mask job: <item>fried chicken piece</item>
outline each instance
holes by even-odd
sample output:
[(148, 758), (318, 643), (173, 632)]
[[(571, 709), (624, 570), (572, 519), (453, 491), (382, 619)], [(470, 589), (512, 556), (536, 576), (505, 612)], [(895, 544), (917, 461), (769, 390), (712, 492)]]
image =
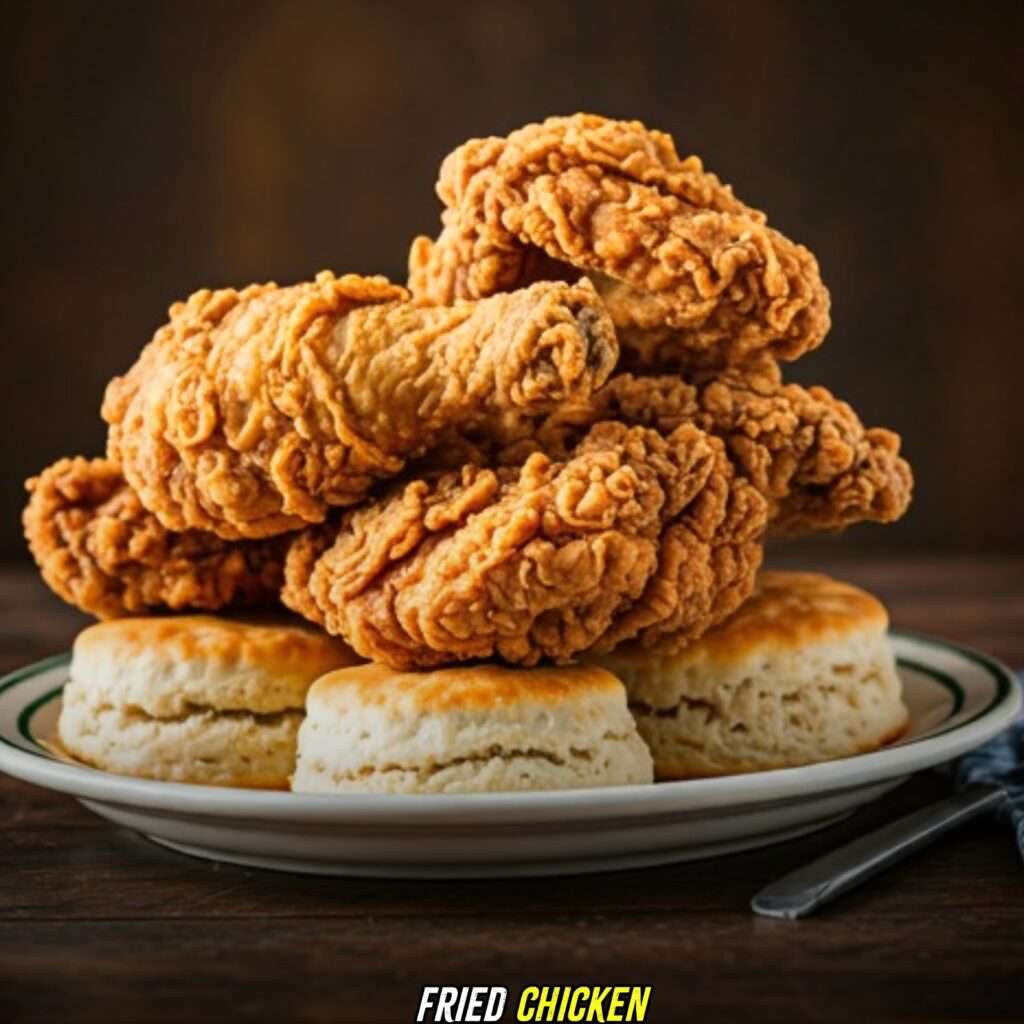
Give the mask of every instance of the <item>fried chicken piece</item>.
[(763, 560), (763, 540), (767, 519), (767, 506), (763, 497), (745, 481), (728, 473), (724, 459), (717, 480), (726, 482), (723, 513), (711, 530), (698, 519), (671, 523), (661, 538), (658, 567), (642, 598), (615, 622), (593, 647), (597, 652), (609, 652), (626, 640), (644, 648), (654, 646), (668, 653), (681, 649), (727, 618), (751, 595), (754, 577)]
[(170, 309), (170, 322), (160, 329), (129, 372), (109, 384), (102, 412), (110, 426), (109, 453), (145, 506), (170, 530), (205, 529), (229, 540), (266, 537), (324, 520), (328, 507), (355, 504), (380, 479), (398, 474), (408, 458), (425, 452), (445, 431), (481, 423), (504, 410), (543, 411), (568, 398), (583, 398), (607, 379), (619, 355), (614, 330), (591, 284), (545, 283), (483, 301), (435, 309), (408, 302), (405, 291), (381, 279), (323, 273), (315, 281), (281, 289), (274, 285), (198, 292)]
[(665, 369), (681, 366), (734, 364), (761, 352), (789, 361), (820, 344), (829, 329), (829, 298), (812, 253), (766, 225), (764, 214), (745, 205), (693, 156), (680, 160), (671, 137), (635, 121), (615, 121), (594, 115), (578, 114), (528, 125), (503, 138), (472, 139), (452, 152), (442, 164), (437, 191), (446, 208), (439, 239), (416, 238), (409, 254), (409, 285), (415, 295), (442, 305), (456, 298), (479, 298), (543, 279), (573, 279), (583, 272), (591, 277), (609, 308), (627, 364)]
[(23, 515), (24, 530), (31, 551), (46, 583), (60, 598), (102, 619), (169, 609), (217, 609), (275, 603), (281, 583), (285, 538), (259, 542), (226, 542), (207, 532), (170, 533), (148, 512), (125, 482), (117, 466), (106, 459), (63, 458), (26, 483), (31, 496)]
[(759, 561), (766, 510), (764, 501), (750, 485), (734, 478), (720, 442), (685, 424), (666, 438), (651, 430), (610, 422), (595, 425), (566, 461), (554, 462), (542, 453), (532, 453), (520, 467), (495, 470), (468, 466), (430, 480), (417, 480), (342, 516), (333, 541), (328, 530), (304, 532), (293, 545), (287, 560), (283, 603), (344, 637), (362, 655), (399, 668), (435, 666), (449, 662), (495, 656), (528, 666), (545, 657), (563, 663), (584, 649), (609, 647), (631, 637), (650, 643), (663, 629), (693, 638), (729, 614), (750, 591)]
[(281, 600), (287, 607), (312, 623), (326, 629), (326, 618), (310, 589), (310, 581), (319, 559), (333, 544), (338, 536), (339, 523), (336, 517), (322, 524), (307, 527), (290, 537), (284, 563), (282, 588), (280, 594)]
[(909, 464), (900, 455), (900, 436), (884, 428), (865, 428), (853, 409), (824, 388), (785, 384), (774, 360), (765, 360), (716, 373), (648, 377), (618, 374), (588, 401), (571, 403), (542, 418), (508, 415), (492, 434), (468, 439), (456, 450), (461, 461), (519, 463), (533, 451), (542, 450), (554, 458), (564, 458), (594, 422), (610, 419), (647, 426), (666, 434), (686, 422), (722, 439), (735, 469), (768, 500), (772, 533), (785, 534), (838, 530), (861, 521), (890, 522), (902, 517), (910, 502), (913, 478)]

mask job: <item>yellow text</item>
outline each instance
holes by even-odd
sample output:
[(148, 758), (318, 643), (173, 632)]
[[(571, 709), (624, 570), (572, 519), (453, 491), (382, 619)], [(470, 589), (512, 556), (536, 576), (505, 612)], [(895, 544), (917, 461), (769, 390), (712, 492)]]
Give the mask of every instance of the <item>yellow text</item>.
[(517, 1020), (526, 1024), (544, 1024), (550, 1022), (598, 1022), (611, 1024), (619, 1022), (645, 1021), (651, 993), (651, 987), (626, 986), (588, 987), (528, 986), (521, 994), (517, 1010)]

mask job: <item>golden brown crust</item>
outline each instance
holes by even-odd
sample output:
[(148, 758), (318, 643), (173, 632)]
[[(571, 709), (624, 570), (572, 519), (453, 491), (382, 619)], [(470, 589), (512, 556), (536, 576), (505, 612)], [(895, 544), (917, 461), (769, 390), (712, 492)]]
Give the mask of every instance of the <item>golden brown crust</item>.
[(729, 619), (702, 638), (701, 646), (706, 656), (716, 660), (730, 660), (744, 657), (752, 648), (769, 646), (799, 650), (866, 628), (887, 629), (889, 616), (881, 602), (866, 591), (822, 574), (807, 572), (766, 571), (759, 574), (752, 594)]
[(772, 533), (790, 534), (841, 529), (861, 521), (891, 522), (902, 517), (910, 502), (913, 484), (910, 466), (900, 455), (900, 436), (882, 428), (865, 429), (852, 408), (823, 388), (784, 384), (777, 363), (764, 359), (718, 372), (692, 372), (683, 376), (641, 376), (618, 374), (588, 401), (569, 403), (543, 417), (507, 416), (496, 431), (466, 439), (452, 450), (464, 461), (516, 463), (537, 449), (562, 459), (594, 422), (609, 419), (652, 427), (665, 435), (686, 422), (722, 439), (738, 475), (751, 482), (768, 501)]
[(64, 600), (103, 619), (167, 609), (217, 609), (275, 603), (280, 584), (284, 549), (282, 541), (230, 543), (198, 530), (172, 534), (144, 509), (136, 494), (127, 486), (117, 466), (107, 460), (78, 458), (61, 459), (26, 484), (31, 496), (22, 516), (27, 541), (45, 582)]
[(280, 596), (283, 604), (307, 620), (323, 628), (325, 624), (325, 617), (309, 589), (309, 582), (318, 560), (333, 543), (337, 535), (338, 525), (335, 521), (316, 526), (308, 527), (290, 538), (284, 565), (282, 587)]
[(554, 462), (537, 452), (520, 467), (495, 470), (471, 468), (412, 483), (343, 517), (336, 541), (314, 561), (315, 549), (303, 539), (289, 560), (284, 602), (301, 612), (311, 597), (328, 630), (343, 636), (361, 655), (397, 667), (429, 667), (453, 661), (492, 657), (529, 666), (543, 657), (564, 662), (580, 651), (638, 636), (648, 640), (665, 627), (694, 637), (727, 614), (750, 589), (758, 563), (766, 510), (762, 498), (744, 482), (734, 480), (720, 443), (685, 424), (666, 438), (650, 430), (606, 422), (595, 426), (565, 462)]
[[(749, 597), (756, 574), (762, 562), (767, 509), (763, 498), (746, 482), (719, 468), (692, 513), (669, 525), (662, 535), (657, 568), (640, 600), (616, 621), (594, 646), (596, 651), (610, 651), (627, 640), (644, 649), (656, 645), (681, 649), (730, 616)], [(722, 457), (720, 466), (727, 466)]]
[(102, 412), (111, 427), (109, 451), (142, 501), (169, 530), (206, 529), (228, 539), (265, 537), (322, 521), (329, 507), (358, 503), (376, 480), (398, 474), (408, 457), (424, 453), (445, 429), (471, 425), (508, 409), (541, 411), (568, 397), (579, 397), (604, 383), (618, 356), (614, 330), (590, 284), (543, 283), (516, 293), (442, 309), (408, 303), (406, 292), (382, 279), (323, 273), (315, 281), (284, 288), (264, 284), (242, 290), (201, 291), (170, 309), (170, 322), (158, 331), (133, 368), (109, 385)]
[[(835, 530), (863, 521), (886, 523), (900, 519), (909, 505), (913, 484), (910, 466), (900, 455), (900, 437), (882, 428), (865, 429), (853, 408), (823, 388), (785, 384), (775, 362), (766, 360), (694, 379), (692, 421), (725, 441), (731, 462), (770, 502), (771, 529), (776, 535)], [(671, 411), (663, 390), (660, 420), (663, 429), (674, 423), (681, 410)], [(649, 390), (640, 379), (633, 384), (640, 392), (619, 401), (635, 408)]]
[(409, 285), (415, 295), (435, 303), (486, 296), (538, 280), (572, 278), (570, 267), (592, 276), (615, 322), (625, 352), (647, 367), (652, 350), (660, 352), (658, 365), (736, 363), (760, 352), (790, 360), (821, 343), (829, 327), (829, 300), (812, 253), (765, 225), (764, 215), (742, 203), (692, 156), (681, 161), (669, 136), (640, 124), (581, 114), (528, 125), (505, 138), (472, 139), (449, 155), (441, 169), (438, 192), (446, 207), (439, 239), (416, 238), (409, 255)]
[(201, 667), (196, 670), (208, 690), (201, 704), (221, 710), (236, 708), (261, 713), (276, 712), (282, 708), (264, 706), (258, 691), (236, 705), (219, 700), (219, 690), (227, 689), (231, 676), (249, 677), (253, 673), (273, 681), (276, 688), (293, 688), (296, 699), (289, 706), (303, 707), (301, 698), (312, 679), (338, 668), (356, 664), (360, 661), (342, 641), (285, 614), (258, 616), (232, 617), (193, 615), (129, 618), (100, 623), (83, 630), (75, 639), (75, 657), (106, 658), (113, 667), (141, 657), (140, 672), (152, 674), (159, 663), (182, 665), (191, 663)]
[(843, 638), (867, 629), (884, 632), (889, 625), (885, 606), (876, 597), (861, 589), (819, 573), (765, 570), (758, 574), (753, 592), (734, 613), (691, 645), (674, 643), (669, 635), (646, 651), (633, 645), (616, 651), (616, 658), (635, 657), (642, 662), (652, 656), (675, 655), (672, 665), (681, 671), (690, 663), (726, 665), (747, 660), (752, 652), (789, 650), (799, 652), (820, 644), (840, 642)]
[(559, 705), (572, 698), (586, 698), (586, 693), (618, 692), (622, 685), (611, 672), (595, 666), (562, 666), (555, 668), (516, 669), (494, 664), (442, 668), (427, 672), (401, 672), (378, 663), (368, 663), (330, 673), (317, 680), (315, 698), (320, 705), (330, 705), (333, 697), (347, 706), (354, 701), (363, 707), (389, 706), (400, 700), (403, 714), (420, 712), (440, 714), (463, 711), (486, 711), (523, 702)]

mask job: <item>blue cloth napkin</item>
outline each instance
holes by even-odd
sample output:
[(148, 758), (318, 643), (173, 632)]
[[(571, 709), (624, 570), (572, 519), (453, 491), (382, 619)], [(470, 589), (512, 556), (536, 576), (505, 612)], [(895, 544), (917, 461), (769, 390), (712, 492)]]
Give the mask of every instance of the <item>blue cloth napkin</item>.
[[(1011, 726), (983, 746), (962, 757), (956, 766), (955, 775), (959, 785), (976, 782), (996, 782), (1007, 787), (1011, 798), (1001, 806), (1000, 815), (1014, 828), (1021, 856), (1024, 860), (1024, 713)], [(1024, 678), (1024, 670), (1019, 673)]]

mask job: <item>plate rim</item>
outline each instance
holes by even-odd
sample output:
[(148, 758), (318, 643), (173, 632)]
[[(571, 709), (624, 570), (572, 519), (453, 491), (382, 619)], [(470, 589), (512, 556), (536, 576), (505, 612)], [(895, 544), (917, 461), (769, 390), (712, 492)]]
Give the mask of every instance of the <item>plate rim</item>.
[[(808, 795), (820, 795), (907, 775), (953, 758), (982, 743), (1009, 724), (1024, 704), (1021, 680), (999, 660), (977, 649), (917, 631), (891, 629), (890, 636), (957, 653), (988, 673), (996, 686), (990, 703), (965, 721), (932, 735), (881, 750), (793, 768), (645, 785), (566, 790), (469, 794), (306, 794), (196, 785), (130, 777), (60, 761), (42, 751), (25, 751), (0, 735), (0, 770), (20, 779), (81, 798), (170, 814), (296, 823), (401, 825), (420, 824), (470, 824), (474, 821), (525, 823), (556, 817), (578, 819), (642, 817), (772, 804)], [(72, 654), (63, 651), (0, 677), (0, 695), (20, 683), (66, 664)], [(21, 724), (53, 698), (58, 687), (36, 697), (17, 712), (16, 729), (32, 743), (38, 742)], [(935, 679), (942, 671), (920, 664)]]

